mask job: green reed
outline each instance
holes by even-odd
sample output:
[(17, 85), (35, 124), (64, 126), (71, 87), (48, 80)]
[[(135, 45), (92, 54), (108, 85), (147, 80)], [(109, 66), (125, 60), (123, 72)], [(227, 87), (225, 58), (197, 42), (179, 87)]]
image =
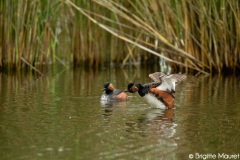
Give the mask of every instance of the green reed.
[(0, 25), (2, 29), (0, 31), (1, 40), (0, 43), (0, 68), (5, 69), (14, 69), (19, 70), (25, 66), (29, 67), (32, 69), (36, 70), (35, 65), (38, 64), (48, 63), (54, 61), (53, 53), (54, 47), (51, 48), (52, 44), (54, 41), (55, 34), (53, 24), (55, 27), (56, 20), (55, 15), (57, 11), (59, 2), (58, 1), (38, 0), (34, 1), (28, 0), (22, 1), (12, 0), (7, 1), (0, 1), (1, 14)]
[[(101, 65), (111, 65), (116, 63), (120, 63), (125, 60), (128, 54), (129, 48), (131, 51), (129, 44), (124, 41), (122, 41), (107, 32), (103, 31), (100, 27), (96, 25), (89, 19), (85, 17), (76, 10), (68, 5), (67, 5), (70, 10), (71, 14), (69, 13), (68, 23), (72, 25), (69, 28), (70, 32), (69, 36), (71, 41), (71, 51), (73, 54), (73, 59), (74, 65), (96, 66), (97, 67)], [(108, 26), (112, 28), (121, 30), (121, 26), (117, 25), (118, 21), (120, 21), (116, 15), (110, 11), (92, 1), (84, 0), (81, 1), (75, 0), (71, 3), (82, 8), (90, 14), (96, 19), (110, 17), (104, 20)]]
[[(100, 11), (93, 8), (86, 8), (68, 0), (65, 3), (74, 8), (79, 12), (84, 15), (90, 20), (113, 35), (129, 43), (127, 46), (128, 50), (127, 57), (130, 57), (134, 60), (143, 53), (131, 48), (139, 48), (146, 51), (148, 55), (152, 54), (167, 62), (170, 66), (187, 70), (196, 70), (203, 73), (216, 72), (220, 72), (227, 69), (232, 70), (239, 69), (240, 53), (239, 43), (240, 37), (240, 6), (239, 1), (223, 0), (202, 1), (184, 0), (165, 0), (161, 1), (153, 0), (138, 0), (134, 1), (130, 0), (123, 1), (119, 0), (114, 1), (110, 0), (93, 0), (88, 3), (96, 3), (101, 9)], [(111, 11), (106, 15), (105, 13)]]
[(187, 71), (197, 71), (202, 73), (221, 72), (225, 70), (235, 70), (240, 68), (239, 64), (240, 60), (240, 5), (239, 1), (227, 0), (204, 0), (200, 1), (190, 0), (113, 0), (46, 0), (24, 1), (10, 0), (0, 2), (0, 24), (1, 28), (0, 33), (0, 69), (14, 69), (19, 70), (23, 68), (30, 68), (38, 72), (39, 64), (60, 63), (66, 66), (68, 62), (78, 65), (91, 67), (96, 66), (96, 67), (121, 63), (122, 67), (128, 64), (135, 64), (149, 62), (156, 63), (160, 62), (162, 69), (164, 66)]

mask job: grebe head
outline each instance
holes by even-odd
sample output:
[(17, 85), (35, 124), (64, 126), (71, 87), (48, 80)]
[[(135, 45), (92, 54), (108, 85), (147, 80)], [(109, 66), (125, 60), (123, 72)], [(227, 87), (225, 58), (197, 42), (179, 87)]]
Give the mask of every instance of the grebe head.
[(134, 93), (138, 91), (138, 87), (133, 83), (129, 83), (127, 87), (127, 90), (124, 91), (127, 92)]
[(114, 86), (109, 82), (106, 82), (105, 81), (103, 90), (107, 92), (112, 92), (114, 90)]

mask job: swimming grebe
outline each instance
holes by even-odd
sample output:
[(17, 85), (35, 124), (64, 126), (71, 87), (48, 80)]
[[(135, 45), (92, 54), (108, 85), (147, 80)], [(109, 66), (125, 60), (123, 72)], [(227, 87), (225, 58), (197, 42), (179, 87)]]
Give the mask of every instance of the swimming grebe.
[(155, 82), (147, 83), (143, 85), (139, 83), (133, 84), (135, 83), (130, 83), (128, 84), (126, 92), (134, 93), (138, 91), (138, 92), (141, 97), (145, 97), (149, 103), (158, 108), (163, 108), (161, 109), (168, 108), (173, 108), (174, 106), (174, 96), (176, 84), (186, 79), (186, 75), (182, 74), (175, 74), (167, 75), (164, 73), (160, 72), (156, 72), (149, 75), (149, 77)]
[(124, 101), (128, 99), (128, 95), (124, 92), (118, 89), (114, 89), (114, 87), (110, 82), (106, 82), (104, 85), (104, 89), (103, 89), (104, 91), (100, 97), (100, 100), (105, 101)]

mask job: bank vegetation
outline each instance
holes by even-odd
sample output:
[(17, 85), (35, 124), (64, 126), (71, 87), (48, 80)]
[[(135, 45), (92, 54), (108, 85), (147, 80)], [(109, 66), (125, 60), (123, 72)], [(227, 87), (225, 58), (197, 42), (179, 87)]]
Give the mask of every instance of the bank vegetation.
[(169, 68), (187, 72), (191, 71), (203, 73), (220, 73), (226, 71), (236, 72), (240, 67), (240, 1), (226, 0), (204, 0), (200, 1), (190, 0), (114, 0), (48, 0), (22, 1), (10, 0), (0, 2), (0, 6), (1, 10), (0, 14), (0, 68), (3, 70), (29, 68), (40, 72), (39, 66), (52, 63), (53, 64), (59, 63), (63, 65), (73, 64), (76, 66), (99, 67), (114, 64), (119, 64), (123, 67), (126, 65), (136, 65), (145, 63), (160, 64), (160, 68)]

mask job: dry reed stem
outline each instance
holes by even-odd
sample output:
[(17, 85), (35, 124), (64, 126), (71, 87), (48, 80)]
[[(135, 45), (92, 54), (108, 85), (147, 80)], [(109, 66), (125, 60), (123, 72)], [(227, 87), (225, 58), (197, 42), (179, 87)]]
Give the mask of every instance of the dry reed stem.
[[(69, 0), (68, 0), (64, 2), (69, 5), (70, 5), (76, 9), (84, 15), (94, 23), (98, 25), (102, 28), (110, 33), (115, 36), (121, 39), (138, 47), (146, 51), (164, 59), (170, 62), (172, 62), (176, 64), (178, 64), (182, 66), (188, 67), (192, 69), (196, 70), (205, 74), (207, 74), (208, 73), (204, 71), (194, 67), (190, 66), (188, 66), (182, 63), (169, 58), (154, 51), (146, 47), (131, 40), (124, 36), (120, 35), (120, 34), (115, 32), (105, 25), (99, 22), (91, 16), (82, 10), (83, 9), (77, 6)], [(170, 45), (164, 37), (163, 40), (167, 45), (172, 46), (171, 43)], [(158, 36), (162, 37), (162, 36), (158, 34)], [(176, 49), (176, 50), (180, 50), (181, 51), (180, 49)], [(150, 25), (149, 28), (151, 28)], [(184, 50), (183, 53), (185, 53)]]
[(41, 75), (41, 76), (45, 75), (37, 69), (28, 62), (22, 57), (20, 57), (21, 60), (31, 68)]
[[(117, 0), (103, 0), (79, 1), (75, 0), (49, 1), (31, 1), (27, 0), (26, 2), (9, 0), (11, 1), (0, 1), (1, 12), (0, 17), (1, 36), (0, 41), (0, 66), (4, 68), (20, 68), (27, 65), (21, 59), (21, 57), (33, 66), (35, 62), (42, 63), (54, 62), (58, 61), (62, 63), (61, 56), (57, 56), (58, 50), (57, 35), (54, 28), (57, 20), (64, 19), (59, 23), (66, 25), (65, 29), (68, 37), (67, 43), (72, 46), (70, 56), (76, 64), (86, 63), (92, 65), (109, 62), (122, 61), (122, 65), (131, 60), (136, 61), (137, 56), (142, 58), (147, 57), (150, 59), (156, 56), (169, 62), (175, 67), (188, 69), (205, 72), (220, 72), (226, 68), (230, 70), (240, 68), (240, 22), (239, 1), (224, 0), (214, 1), (203, 1), (181, 0), (164, 1), (152, 0), (129, 0), (125, 1)], [(108, 32), (100, 32), (97, 25), (101, 28)], [(66, 11), (66, 14), (61, 14), (62, 10)], [(116, 51), (116, 46), (122, 49)], [(117, 38), (118, 38), (124, 41), (118, 41)], [(122, 52), (127, 49), (127, 53)], [(63, 57), (68, 57), (68, 53)], [(93, 25), (91, 21), (97, 24)]]

